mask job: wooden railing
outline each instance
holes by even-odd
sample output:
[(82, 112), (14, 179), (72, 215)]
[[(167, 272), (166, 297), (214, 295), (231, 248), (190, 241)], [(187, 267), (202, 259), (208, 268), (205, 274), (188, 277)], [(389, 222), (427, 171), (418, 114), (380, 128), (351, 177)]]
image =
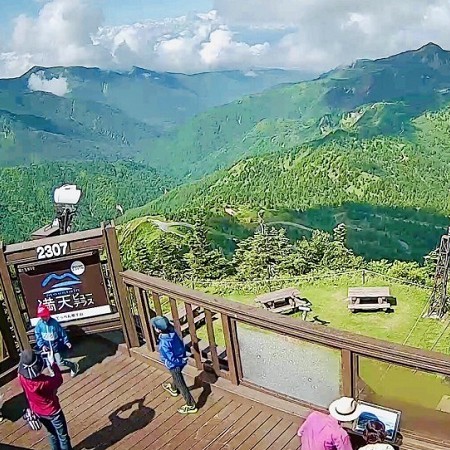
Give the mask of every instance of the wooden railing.
[[(382, 379), (391, 384), (406, 376), (413, 380), (419, 380), (418, 386), (426, 381), (442, 383), (444, 393), (450, 394), (450, 356), (417, 349), (338, 330), (288, 317), (200, 292), (159, 279), (131, 271), (125, 271), (122, 277), (129, 294), (137, 320), (138, 331), (152, 358), (157, 358), (157, 340), (149, 321), (153, 316), (164, 314), (171, 318), (177, 331), (182, 334), (191, 357), (192, 363), (198, 370), (210, 370), (234, 384), (243, 384), (319, 410), (325, 406), (323, 397), (316, 402), (313, 395), (302, 397), (301, 393), (276, 388), (276, 378), (272, 383), (259, 380), (252, 375), (249, 364), (259, 364), (247, 350), (243, 353), (241, 348), (246, 332), (259, 339), (263, 349), (266, 341), (282, 344), (303, 352), (301, 357), (310, 355), (316, 350), (324, 365), (329, 354), (339, 362), (340, 370), (336, 371), (336, 377), (340, 377), (339, 391), (335, 395), (346, 395), (365, 400), (374, 400), (384, 406), (403, 410), (407, 408), (403, 401), (396, 402), (395, 396), (376, 393), (366, 382), (362, 373), (373, 367), (377, 374), (377, 387), (383, 386)], [(405, 422), (406, 431), (421, 436), (435, 443), (447, 445), (450, 441), (448, 426), (449, 414), (438, 410), (431, 420), (425, 420), (427, 429), (422, 431), (423, 418), (413, 418), (418, 414), (412, 414)], [(280, 348), (278, 358), (292, 359), (295, 355), (282, 353), (284, 348)], [(278, 369), (268, 366), (266, 380)], [(362, 392), (372, 391), (373, 398), (367, 398)], [(283, 367), (278, 368), (281, 377)], [(320, 356), (323, 351), (331, 353)], [(300, 381), (292, 379), (293, 384)]]

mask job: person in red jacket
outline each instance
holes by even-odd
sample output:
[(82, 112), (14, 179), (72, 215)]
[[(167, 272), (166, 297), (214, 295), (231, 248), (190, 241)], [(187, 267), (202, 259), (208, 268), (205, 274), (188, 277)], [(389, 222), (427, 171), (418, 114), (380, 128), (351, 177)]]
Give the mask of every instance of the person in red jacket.
[(26, 350), (21, 353), (18, 372), (18, 378), (29, 404), (30, 409), (37, 415), (49, 434), (49, 439), (52, 450), (72, 450), (66, 420), (57, 395), (58, 388), (62, 385), (63, 381), (62, 375), (58, 366), (51, 356), (49, 362), (54, 373), (54, 377), (42, 373), (45, 366), (43, 359), (31, 350)]

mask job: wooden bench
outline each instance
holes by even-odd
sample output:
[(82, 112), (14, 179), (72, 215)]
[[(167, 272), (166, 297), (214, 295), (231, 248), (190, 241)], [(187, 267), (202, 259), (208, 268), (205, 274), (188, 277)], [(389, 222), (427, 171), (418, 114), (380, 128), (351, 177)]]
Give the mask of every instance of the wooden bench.
[(366, 310), (372, 311), (383, 310), (387, 311), (391, 310), (393, 305), (390, 300), (392, 298), (389, 287), (360, 287), (356, 288), (348, 288), (348, 309), (353, 312)]

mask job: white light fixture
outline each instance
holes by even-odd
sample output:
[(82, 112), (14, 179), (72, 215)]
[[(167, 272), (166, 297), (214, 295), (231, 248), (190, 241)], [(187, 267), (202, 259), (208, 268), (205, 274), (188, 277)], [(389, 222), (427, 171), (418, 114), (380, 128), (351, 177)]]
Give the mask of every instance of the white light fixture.
[(60, 234), (65, 234), (71, 232), (71, 225), (79, 203), (82, 193), (82, 191), (75, 186), (77, 185), (67, 184), (55, 189), (54, 194), (54, 202), (56, 210), (56, 220), (59, 226)]
[(78, 189), (76, 185), (71, 185), (67, 184), (55, 189), (54, 194), (54, 203), (57, 205), (77, 205), (81, 197), (82, 191)]

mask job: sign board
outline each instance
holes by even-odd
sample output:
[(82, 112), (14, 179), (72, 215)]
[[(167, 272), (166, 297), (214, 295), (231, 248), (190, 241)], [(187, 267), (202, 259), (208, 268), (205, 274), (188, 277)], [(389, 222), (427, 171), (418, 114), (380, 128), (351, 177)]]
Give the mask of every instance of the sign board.
[(382, 422), (385, 427), (386, 433), (386, 442), (391, 443), (395, 443), (395, 442), (399, 428), (401, 416), (401, 412), (387, 408), (381, 406), (360, 401), (359, 404), (361, 408), (361, 415), (353, 422), (353, 431), (357, 434), (363, 435), (367, 422), (372, 421), (377, 421)]
[(35, 326), (39, 319), (36, 317), (38, 306), (43, 305), (47, 306), (56, 320), (62, 322), (98, 316), (111, 313), (111, 309), (104, 283), (99, 255), (96, 251), (93, 255), (75, 256), (67, 260), (42, 262), (38, 264), (18, 268), (19, 276), (25, 301), (30, 315), (31, 325)]

